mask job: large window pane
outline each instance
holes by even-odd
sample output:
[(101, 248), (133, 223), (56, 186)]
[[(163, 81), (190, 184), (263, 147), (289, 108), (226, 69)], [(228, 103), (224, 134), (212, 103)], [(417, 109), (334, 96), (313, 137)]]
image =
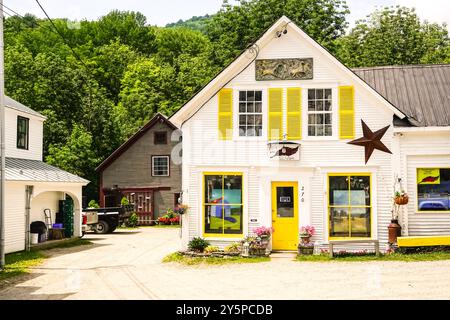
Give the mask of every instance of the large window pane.
[(224, 209), (222, 205), (205, 205), (205, 232), (208, 233), (222, 233), (223, 231), (223, 209)]
[(371, 225), (370, 208), (351, 208), (350, 212), (351, 218), (351, 237), (370, 237)]
[(329, 176), (329, 202), (330, 206), (338, 206), (349, 205), (349, 195), (348, 176)]
[(351, 176), (350, 179), (350, 190), (351, 188), (350, 201), (351, 205), (356, 206), (361, 206), (370, 205), (370, 176)]
[(214, 234), (242, 234), (243, 228), (242, 215), (243, 211), (242, 198), (242, 175), (205, 175), (205, 233)]
[(210, 203), (208, 204), (217, 203), (222, 203), (222, 176), (216, 175), (207, 175), (209, 176), (205, 176), (205, 203)]
[(329, 211), (330, 237), (341, 237), (345, 238), (366, 237), (371, 237), (371, 203), (370, 176), (352, 175), (343, 176), (339, 175), (335, 176), (330, 175), (329, 178)]
[(349, 208), (330, 208), (330, 237), (349, 237)]
[(450, 168), (419, 168), (417, 171), (418, 199), (418, 205), (419, 211), (450, 211)]

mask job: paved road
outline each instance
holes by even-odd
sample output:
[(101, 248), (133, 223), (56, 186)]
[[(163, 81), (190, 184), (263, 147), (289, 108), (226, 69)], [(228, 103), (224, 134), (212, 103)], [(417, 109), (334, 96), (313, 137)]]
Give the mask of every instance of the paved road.
[(179, 229), (142, 228), (137, 232), (122, 231), (109, 235), (88, 235), (87, 238), (93, 241), (94, 245), (68, 249), (52, 249), (52, 257), (33, 270), (32, 274), (18, 280), (15, 284), (0, 291), (0, 299), (417, 299), (450, 299), (450, 261), (405, 263), (401, 262), (375, 262), (353, 263), (346, 262), (320, 263), (298, 263), (289, 258), (275, 258), (270, 262), (263, 263), (220, 266), (182, 266), (175, 264), (162, 264), (161, 260), (165, 255), (178, 249), (179, 245)]

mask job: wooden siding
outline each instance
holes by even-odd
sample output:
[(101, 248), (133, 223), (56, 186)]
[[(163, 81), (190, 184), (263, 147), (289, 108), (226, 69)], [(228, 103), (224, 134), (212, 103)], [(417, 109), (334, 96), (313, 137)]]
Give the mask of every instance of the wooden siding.
[[(244, 190), (248, 197), (248, 226), (249, 234), (255, 226), (271, 224), (271, 208), (266, 203), (270, 194), (266, 189), (270, 180), (279, 181), (281, 172), (284, 176), (301, 182), (308, 180), (304, 207), (300, 212), (300, 225), (313, 224), (318, 231), (313, 241), (328, 242), (326, 202), (326, 172), (371, 172), (375, 183), (375, 188), (372, 192), (373, 203), (374, 231), (373, 237), (387, 244), (387, 227), (391, 218), (391, 199), (393, 188), (392, 155), (378, 151), (374, 152), (368, 164), (364, 165), (364, 148), (347, 144), (345, 140), (338, 140), (337, 101), (337, 91), (339, 86), (353, 85), (355, 89), (355, 138), (362, 137), (361, 118), (375, 131), (392, 124), (393, 112), (378, 102), (371, 94), (369, 90), (356, 83), (310, 45), (306, 43), (296, 34), (290, 32), (279, 39), (275, 39), (261, 50), (258, 58), (314, 58), (314, 79), (295, 81), (255, 81), (255, 68), (253, 63), (229, 83), (226, 88), (262, 90), (266, 101), (263, 101), (263, 136), (258, 138), (240, 138), (235, 136), (232, 141), (219, 141), (217, 131), (218, 96), (214, 97), (183, 125), (183, 149), (186, 156), (183, 160), (183, 198), (190, 208), (188, 215), (188, 228), (183, 230), (183, 244), (193, 237), (202, 236), (201, 224), (202, 210), (199, 204), (202, 196), (201, 173), (214, 168), (220, 171), (238, 171), (247, 170), (248, 190)], [(267, 113), (267, 93), (269, 88), (286, 88), (333, 88), (334, 128), (334, 137), (319, 139), (308, 137), (307, 131), (303, 130), (299, 161), (277, 161), (268, 157)], [(393, 129), (391, 126), (382, 141), (388, 148), (392, 147)], [(213, 244), (223, 246), (230, 241), (224, 240), (216, 241), (212, 239)], [(303, 122), (306, 117), (307, 104), (303, 104)], [(307, 97), (307, 92), (303, 91), (303, 97)], [(358, 246), (358, 248), (370, 248), (367, 246)], [(257, 222), (250, 221), (257, 218)]]
[[(135, 142), (123, 153), (106, 167), (102, 174), (102, 179), (103, 187), (109, 188), (117, 184), (120, 189), (135, 188), (146, 188), (159, 187), (170, 188), (170, 191), (158, 191), (155, 195), (155, 218), (163, 214), (169, 208), (173, 208), (174, 204), (174, 193), (179, 193), (181, 190), (181, 165), (173, 162), (177, 159), (171, 154), (179, 150), (179, 141), (171, 141), (173, 129), (169, 128), (164, 124), (156, 124)], [(166, 155), (170, 156), (170, 176), (164, 177), (160, 177), (152, 176), (151, 169), (151, 157), (155, 155)], [(154, 132), (167, 131), (168, 140), (168, 144), (164, 145), (160, 144), (154, 144)]]
[(25, 184), (18, 182), (6, 182), (6, 186), (5, 199), (8, 199), (5, 203), (5, 210), (6, 214), (5, 219), (5, 249), (6, 253), (24, 250), (25, 248)]
[[(43, 119), (38, 117), (9, 108), (5, 108), (5, 130), (6, 134), (5, 138), (6, 157), (27, 159), (32, 160), (38, 160), (42, 161), (43, 151)], [(17, 116), (21, 116), (29, 119), (29, 146), (28, 150), (18, 149), (17, 146)]]
[(445, 167), (450, 168), (450, 132), (445, 133), (431, 133), (421, 134), (413, 133), (405, 134), (400, 138), (401, 158), (401, 176), (405, 178), (405, 187), (410, 196), (410, 200), (407, 206), (407, 210), (409, 226), (409, 236), (450, 235), (450, 213), (446, 213), (442, 212), (438, 213), (427, 212), (419, 213), (417, 209), (417, 196), (416, 169), (423, 167)]

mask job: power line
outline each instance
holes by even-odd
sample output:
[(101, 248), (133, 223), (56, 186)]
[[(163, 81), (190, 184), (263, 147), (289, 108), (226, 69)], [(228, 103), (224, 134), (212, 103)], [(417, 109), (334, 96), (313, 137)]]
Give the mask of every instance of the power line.
[(14, 13), (15, 15), (20, 16), (23, 18), (20, 14), (7, 6), (2, 3), (1, 5), (8, 10)]
[(40, 3), (39, 0), (35, 0), (47, 18), (47, 20), (49, 20), (55, 30), (65, 43), (71, 50), (76, 59), (80, 61), (86, 69), (88, 72), (89, 70), (89, 69), (85, 63), (77, 53), (57, 27), (53, 20), (52, 20), (43, 7)]

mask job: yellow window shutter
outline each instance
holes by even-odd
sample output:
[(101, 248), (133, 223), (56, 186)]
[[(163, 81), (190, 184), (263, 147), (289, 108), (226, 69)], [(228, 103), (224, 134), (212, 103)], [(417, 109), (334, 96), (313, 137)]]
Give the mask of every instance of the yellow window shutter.
[(354, 115), (355, 101), (354, 86), (340, 86), (339, 89), (339, 135), (340, 139), (353, 139), (355, 136), (355, 122)]
[(268, 140), (282, 140), (283, 136), (283, 89), (279, 88), (269, 88), (268, 91)]
[(218, 128), (219, 140), (232, 140), (233, 132), (233, 99), (232, 95), (233, 95), (232, 89), (223, 89), (219, 91), (218, 100)]
[(301, 88), (288, 88), (287, 91), (287, 140), (302, 140), (301, 119), (301, 97), (302, 95)]

